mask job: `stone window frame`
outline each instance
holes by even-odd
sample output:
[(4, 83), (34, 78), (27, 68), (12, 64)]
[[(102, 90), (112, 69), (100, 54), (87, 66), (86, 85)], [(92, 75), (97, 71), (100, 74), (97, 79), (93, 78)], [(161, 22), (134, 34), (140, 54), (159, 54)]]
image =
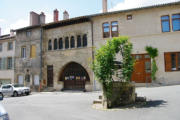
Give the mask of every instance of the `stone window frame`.
[(67, 37), (69, 36), (65, 37), (65, 49), (69, 49), (70, 48), (69, 41), (69, 37)]
[[(11, 70), (13, 66), (11, 65), (13, 65), (12, 61), (13, 63), (13, 58), (11, 57), (7, 57), (7, 69), (10, 70)], [(9, 61), (10, 59), (11, 61), (12, 62)], [(9, 62), (10, 62), (10, 63), (9, 64)]]
[(55, 38), (53, 44), (54, 50), (58, 50), (58, 42), (57, 38)]
[[(26, 46), (22, 46), (21, 49), (21, 58), (24, 58), (24, 60), (27, 56), (26, 50)], [(25, 49), (25, 53), (24, 51)]]
[[(110, 26), (109, 22), (106, 22), (102, 23), (103, 36), (103, 38), (109, 38), (110, 36)], [(104, 29), (107, 28), (109, 29), (109, 32), (105, 32)], [(108, 24), (108, 26), (105, 26), (105, 24)]]
[[(161, 31), (164, 33), (169, 32), (171, 32), (170, 17), (170, 15), (165, 15), (161, 16)], [(163, 22), (168, 22), (169, 24), (168, 23), (169, 27), (169, 31), (163, 31)], [(164, 21), (162, 18), (164, 17), (168, 17), (168, 19), (164, 19)]]
[[(118, 21), (113, 21), (111, 23), (111, 37), (118, 37), (119, 33), (119, 31), (118, 28), (119, 30), (118, 25)], [(117, 28), (117, 31), (113, 31), (114, 26), (115, 27)], [(117, 22), (115, 23), (117, 23), (117, 25), (113, 25), (113, 23)]]
[(70, 39), (70, 46), (71, 50), (73, 48), (75, 48), (75, 37), (72, 35)]
[(82, 43), (83, 45), (81, 46), (86, 47), (88, 46), (88, 41), (87, 34), (85, 34), (83, 35), (83, 39)]
[[(8, 42), (7, 50), (10, 50), (8, 51), (13, 50), (13, 42)], [(11, 46), (10, 47), (10, 45), (11, 45)]]
[(3, 43), (0, 43), (1, 48), (0, 46), (0, 52), (4, 51), (3, 50)]
[[(65, 47), (63, 47), (64, 45), (63, 44), (64, 42), (62, 37), (61, 36), (58, 40), (58, 49), (61, 50)], [(60, 43), (61, 40), (61, 45)]]
[(171, 20), (172, 24), (172, 29), (175, 33), (175, 31), (180, 31), (180, 25), (178, 30), (174, 30), (174, 25), (173, 21), (175, 20), (179, 20), (180, 22), (180, 17), (178, 18), (173, 18), (173, 16), (178, 15), (180, 16), (180, 13), (176, 13), (178, 14), (172, 14), (172, 19), (171, 17), (172, 21)]
[(48, 41), (48, 51), (51, 51), (53, 49), (52, 46), (52, 40), (50, 38)]

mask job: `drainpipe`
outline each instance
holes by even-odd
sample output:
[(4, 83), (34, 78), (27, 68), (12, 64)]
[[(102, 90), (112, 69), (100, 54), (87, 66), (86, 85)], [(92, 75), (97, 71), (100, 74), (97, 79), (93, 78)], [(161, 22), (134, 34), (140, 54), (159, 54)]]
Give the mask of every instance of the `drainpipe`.
[(42, 62), (42, 49), (43, 35), (43, 28), (41, 26), (40, 33), (41, 31), (40, 36), (40, 80), (39, 89), (39, 93), (41, 91), (42, 83), (42, 65), (43, 67)]
[[(91, 21), (91, 31), (92, 45), (92, 59), (94, 62), (94, 37), (93, 28), (94, 30), (93, 25), (93, 20), (91, 18), (90, 23)], [(93, 84), (93, 88), (95, 92), (96, 90), (96, 83), (94, 75), (94, 72), (93, 74), (93, 81), (94, 79)]]

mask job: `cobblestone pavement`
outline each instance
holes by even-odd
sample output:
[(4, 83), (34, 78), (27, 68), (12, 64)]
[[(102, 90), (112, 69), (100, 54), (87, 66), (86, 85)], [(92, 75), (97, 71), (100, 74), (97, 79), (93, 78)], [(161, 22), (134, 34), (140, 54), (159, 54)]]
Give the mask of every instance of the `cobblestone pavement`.
[(87, 93), (79, 92), (64, 92), (42, 93), (34, 93), (29, 96), (19, 97), (13, 98), (15, 97), (10, 97), (6, 98), (1, 102), (9, 114), (11, 120), (180, 120), (180, 86), (165, 86), (167, 87), (145, 88), (137, 88), (136, 90), (139, 96), (146, 96), (147, 100), (152, 100), (147, 104), (149, 105), (139, 108), (116, 109), (114, 110), (97, 110), (92, 108), (92, 100), (97, 99), (101, 92), (85, 92)]

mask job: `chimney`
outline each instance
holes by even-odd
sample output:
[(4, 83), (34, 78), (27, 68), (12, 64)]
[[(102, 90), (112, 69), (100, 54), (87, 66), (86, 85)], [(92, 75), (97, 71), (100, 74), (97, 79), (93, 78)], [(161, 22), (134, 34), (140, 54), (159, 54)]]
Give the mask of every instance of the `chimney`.
[(11, 28), (10, 32), (10, 36), (14, 36), (14, 32)]
[(60, 21), (59, 20), (59, 12), (56, 8), (54, 11), (54, 22)]
[(103, 9), (103, 13), (109, 12), (107, 10), (107, 0), (102, 0)]
[(45, 24), (45, 16), (44, 12), (40, 12), (42, 13), (39, 15), (39, 20), (40, 24)]
[(36, 13), (32, 11), (31, 13), (30, 11), (30, 26), (39, 25), (39, 15)]
[(63, 20), (69, 19), (69, 15), (67, 11), (65, 10), (63, 13)]

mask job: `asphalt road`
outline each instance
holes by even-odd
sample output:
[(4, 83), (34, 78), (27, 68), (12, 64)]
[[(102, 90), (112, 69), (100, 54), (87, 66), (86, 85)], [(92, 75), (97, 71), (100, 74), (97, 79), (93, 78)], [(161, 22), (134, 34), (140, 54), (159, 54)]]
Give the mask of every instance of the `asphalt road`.
[(29, 96), (19, 97), (13, 98), (15, 97), (10, 97), (6, 98), (1, 102), (5, 108), (8, 112), (11, 120), (180, 120), (180, 86), (165, 86), (167, 87), (145, 88), (137, 88), (136, 90), (139, 96), (146, 96), (147, 100), (152, 100), (146, 106), (139, 108), (118, 109), (105, 111), (101, 110), (97, 110), (92, 108), (92, 100), (97, 99), (101, 92), (89, 92), (85, 93), (81, 92), (64, 92), (42, 93), (34, 93)]

